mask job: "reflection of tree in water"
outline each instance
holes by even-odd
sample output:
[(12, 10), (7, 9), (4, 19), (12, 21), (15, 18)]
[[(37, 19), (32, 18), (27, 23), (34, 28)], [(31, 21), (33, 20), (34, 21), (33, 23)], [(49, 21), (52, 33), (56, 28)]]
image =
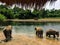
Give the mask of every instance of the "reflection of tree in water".
[(49, 1), (52, 3), (53, 2), (57, 0), (0, 0), (2, 2), (6, 2), (7, 5), (18, 4), (20, 5), (21, 3), (22, 9), (25, 5), (25, 8), (30, 7), (32, 8), (33, 6), (35, 9), (39, 8), (37, 9), (41, 9), (41, 7), (43, 7), (46, 2)]

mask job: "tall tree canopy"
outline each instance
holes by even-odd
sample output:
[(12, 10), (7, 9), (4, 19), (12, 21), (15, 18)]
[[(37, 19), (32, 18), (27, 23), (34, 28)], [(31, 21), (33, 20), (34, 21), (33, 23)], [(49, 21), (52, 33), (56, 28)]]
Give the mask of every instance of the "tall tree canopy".
[(53, 2), (57, 0), (0, 0), (2, 2), (8, 4), (6, 5), (18, 4), (22, 6), (23, 8), (25, 5), (26, 9), (28, 7), (34, 7), (36, 10), (38, 8), (39, 9), (44, 6), (44, 4), (48, 1)]

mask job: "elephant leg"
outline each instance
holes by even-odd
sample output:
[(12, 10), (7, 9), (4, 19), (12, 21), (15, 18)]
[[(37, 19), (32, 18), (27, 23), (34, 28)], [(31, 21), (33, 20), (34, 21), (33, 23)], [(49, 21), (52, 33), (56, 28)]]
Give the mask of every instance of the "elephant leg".
[(59, 37), (59, 35), (56, 36)]
[(37, 31), (36, 34), (37, 36)]
[(50, 38), (51, 38), (50, 34), (49, 37)]
[(39, 36), (38, 31), (37, 33), (36, 31), (36, 36), (40, 37)]
[(41, 38), (43, 38), (43, 34), (41, 34)]
[(39, 34), (38, 37), (41, 37), (41, 34)]
[(38, 37), (40, 37), (40, 35), (41, 34), (37, 33)]
[(59, 34), (57, 34), (57, 37), (59, 37)]
[(42, 34), (40, 34), (41, 39), (42, 38)]
[(53, 38), (55, 38), (55, 35), (53, 35)]
[(38, 37), (43, 38), (43, 35), (41, 34), (40, 33)]
[(47, 32), (46, 34), (46, 38), (48, 36)]

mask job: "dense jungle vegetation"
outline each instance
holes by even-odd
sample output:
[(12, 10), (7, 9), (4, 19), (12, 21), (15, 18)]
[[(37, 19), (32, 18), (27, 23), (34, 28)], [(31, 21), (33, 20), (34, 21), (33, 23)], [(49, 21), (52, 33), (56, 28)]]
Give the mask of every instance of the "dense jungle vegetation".
[(51, 10), (44, 10), (46, 9), (39, 10), (35, 9), (32, 11), (28, 9), (24, 10), (25, 9), (21, 8), (15, 6), (13, 9), (9, 8), (5, 5), (0, 5), (0, 20), (9, 19), (32, 19), (36, 18), (40, 19), (41, 18), (59, 18), (60, 16), (60, 9), (58, 10), (53, 9)]

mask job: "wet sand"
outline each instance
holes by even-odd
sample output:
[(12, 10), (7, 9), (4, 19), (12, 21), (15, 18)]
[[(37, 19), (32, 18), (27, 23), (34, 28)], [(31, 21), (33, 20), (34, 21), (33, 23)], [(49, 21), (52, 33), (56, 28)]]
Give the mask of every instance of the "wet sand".
[[(41, 39), (36, 37), (32, 37), (24, 35), (21, 35), (13, 34), (13, 39), (12, 40), (8, 42), (4, 42), (0, 43), (0, 45), (60, 45), (60, 41), (55, 39), (56, 40), (52, 39), (45, 39), (47, 38)], [(4, 33), (0, 32), (0, 40), (1, 40), (5, 39), (3, 34)]]

